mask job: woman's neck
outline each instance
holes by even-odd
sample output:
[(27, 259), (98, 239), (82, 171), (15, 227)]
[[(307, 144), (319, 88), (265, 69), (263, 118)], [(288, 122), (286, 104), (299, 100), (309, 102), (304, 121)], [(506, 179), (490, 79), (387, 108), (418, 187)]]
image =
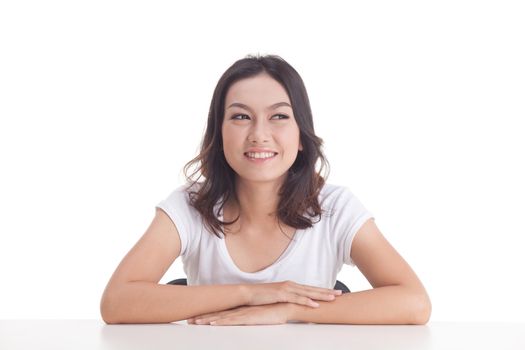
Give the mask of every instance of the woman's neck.
[(277, 224), (277, 218), (276, 214), (279, 198), (278, 194), (281, 184), (277, 182), (258, 182), (236, 181), (237, 202), (232, 203), (232, 211), (235, 218), (240, 213), (243, 225), (247, 225), (250, 227), (268, 227), (269, 224)]

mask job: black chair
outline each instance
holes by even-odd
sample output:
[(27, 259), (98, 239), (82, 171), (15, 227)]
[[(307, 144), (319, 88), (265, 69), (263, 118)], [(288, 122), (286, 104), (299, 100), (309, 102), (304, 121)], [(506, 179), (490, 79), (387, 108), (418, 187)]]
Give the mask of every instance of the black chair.
[[(342, 292), (342, 294), (346, 293), (350, 293), (350, 291), (348, 287), (343, 283), (337, 280), (336, 281), (336, 285), (335, 283), (334, 289), (343, 291)], [(179, 279), (173, 280), (167, 283), (167, 284), (172, 285), (187, 285), (187, 279), (185, 278), (181, 278)]]

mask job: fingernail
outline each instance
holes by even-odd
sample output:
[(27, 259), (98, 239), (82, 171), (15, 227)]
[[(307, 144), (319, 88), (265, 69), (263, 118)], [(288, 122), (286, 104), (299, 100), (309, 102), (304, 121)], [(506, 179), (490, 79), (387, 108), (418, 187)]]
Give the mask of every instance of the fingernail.
[(315, 307), (319, 307), (320, 305), (317, 303), (312, 301), (311, 304), (311, 305)]
[(210, 326), (211, 324), (212, 326), (217, 324), (216, 323), (215, 321), (212, 322), (210, 322)]

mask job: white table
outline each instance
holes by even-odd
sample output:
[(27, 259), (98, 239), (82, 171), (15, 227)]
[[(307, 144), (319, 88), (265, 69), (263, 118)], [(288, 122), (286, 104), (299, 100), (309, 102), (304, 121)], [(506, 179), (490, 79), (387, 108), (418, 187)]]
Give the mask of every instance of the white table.
[(295, 323), (279, 325), (249, 326), (223, 326), (189, 325), (184, 321), (167, 324), (107, 325), (101, 320), (0, 320), (0, 350), (25, 349), (37, 350), (52, 349), (76, 349), (150, 349), (154, 350), (169, 349), (210, 349), (215, 350), (230, 349), (314, 349), (318, 350), (345, 349), (386, 349), (390, 350), (429, 349), (499, 349), (525, 349), (525, 323), (469, 323), (431, 322), (424, 326), (410, 326), (338, 325)]

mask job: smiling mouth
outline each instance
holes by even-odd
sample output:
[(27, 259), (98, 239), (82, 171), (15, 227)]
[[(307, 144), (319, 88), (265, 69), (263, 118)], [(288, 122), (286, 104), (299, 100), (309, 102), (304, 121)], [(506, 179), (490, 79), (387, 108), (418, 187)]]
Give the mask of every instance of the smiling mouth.
[(259, 153), (253, 152), (245, 152), (244, 154), (247, 158), (257, 160), (257, 159), (261, 159), (261, 160), (274, 158), (278, 153), (274, 152), (263, 152)]

